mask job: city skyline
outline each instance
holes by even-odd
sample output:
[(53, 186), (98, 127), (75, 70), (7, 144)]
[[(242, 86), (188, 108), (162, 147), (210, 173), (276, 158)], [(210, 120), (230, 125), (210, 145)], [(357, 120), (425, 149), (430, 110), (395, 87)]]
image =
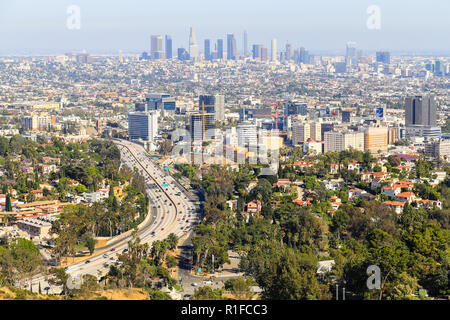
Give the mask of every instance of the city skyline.
[[(360, 49), (369, 51), (386, 50), (393, 52), (428, 53), (450, 53), (450, 45), (444, 39), (450, 25), (446, 17), (450, 11), (450, 3), (435, 1), (425, 4), (418, 1), (410, 1), (406, 7), (404, 1), (394, 4), (384, 1), (379, 2), (381, 13), (381, 30), (368, 30), (366, 23), (368, 18), (367, 9), (372, 3), (368, 1), (352, 1), (352, 6), (342, 6), (327, 0), (322, 1), (318, 4), (304, 3), (300, 4), (285, 0), (280, 2), (275, 6), (267, 1), (257, 4), (252, 2), (241, 4), (233, 0), (226, 4), (219, 4), (189, 7), (176, 0), (177, 5), (158, 4), (157, 7), (132, 1), (125, 6), (118, 3), (99, 1), (95, 4), (79, 0), (76, 5), (80, 8), (80, 30), (70, 30), (66, 27), (68, 1), (43, 1), (40, 7), (32, 6), (30, 1), (25, 0), (18, 3), (3, 2), (0, 6), (1, 28), (0, 35), (4, 40), (0, 54), (60, 53), (85, 49), (90, 52), (101, 53), (115, 53), (120, 49), (127, 53), (138, 53), (148, 49), (148, 37), (152, 34), (168, 34), (172, 36), (174, 48), (184, 47), (188, 48), (189, 27), (196, 29), (198, 45), (205, 39), (225, 39), (227, 34), (234, 34), (237, 45), (237, 54), (243, 53), (243, 31), (248, 33), (248, 44), (262, 43), (266, 47), (270, 47), (271, 38), (277, 38), (279, 47), (284, 47), (288, 42), (294, 47), (305, 46), (316, 53), (327, 52), (341, 53), (345, 51), (342, 45), (349, 41), (355, 41)], [(256, 16), (249, 20), (248, 15)], [(14, 33), (14, 37), (7, 36)]]

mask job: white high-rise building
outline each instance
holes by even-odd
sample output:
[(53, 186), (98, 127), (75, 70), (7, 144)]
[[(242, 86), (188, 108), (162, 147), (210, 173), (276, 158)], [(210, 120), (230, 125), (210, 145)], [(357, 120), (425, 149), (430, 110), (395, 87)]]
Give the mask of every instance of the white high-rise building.
[(136, 140), (141, 139), (145, 141), (153, 141), (157, 135), (158, 131), (158, 113), (155, 111), (149, 111), (147, 112), (133, 112), (128, 114), (129, 133), (130, 139)]
[(238, 141), (238, 146), (243, 147), (256, 147), (258, 142), (257, 139), (257, 129), (255, 124), (248, 122), (244, 122), (239, 124), (238, 125), (236, 131), (237, 131)]
[(321, 141), (321, 123), (319, 122), (310, 122), (310, 137), (315, 141)]
[(224, 112), (225, 106), (225, 102), (224, 95), (215, 95), (215, 110), (216, 120), (219, 121), (224, 121), (225, 117)]
[(189, 51), (190, 59), (195, 60), (199, 59), (198, 58), (198, 46), (197, 46), (195, 33), (193, 28), (191, 26), (190, 30), (189, 45)]
[(277, 41), (274, 37), (274, 39), (272, 39), (271, 44), (271, 61), (277, 61)]
[(356, 132), (351, 131), (349, 132), (327, 131), (324, 135), (325, 144), (324, 147), (324, 152), (340, 152), (352, 148), (359, 151), (364, 151), (364, 132)]

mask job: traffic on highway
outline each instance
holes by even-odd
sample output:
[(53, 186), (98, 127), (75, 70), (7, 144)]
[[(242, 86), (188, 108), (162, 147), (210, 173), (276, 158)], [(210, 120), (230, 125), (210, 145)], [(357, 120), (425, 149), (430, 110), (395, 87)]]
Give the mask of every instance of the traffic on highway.
[[(169, 234), (173, 233), (180, 238), (191, 232), (194, 226), (200, 223), (201, 212), (194, 199), (190, 198), (188, 193), (177, 184), (173, 178), (152, 161), (152, 157), (140, 145), (127, 141), (115, 139), (114, 141), (120, 150), (122, 164), (132, 169), (137, 169), (146, 180), (146, 193), (149, 199), (150, 206), (149, 211), (145, 219), (140, 225), (137, 233), (142, 243), (147, 243), (151, 246), (153, 241), (166, 239)], [(97, 253), (83, 261), (75, 263), (65, 268), (66, 272), (73, 278), (89, 274), (100, 277), (106, 274), (111, 264), (120, 265), (118, 255), (128, 250), (128, 241), (132, 239), (131, 230), (109, 241), (107, 246), (97, 249)], [(32, 280), (33, 288), (38, 288), (39, 282), (47, 287), (46, 276), (38, 276)], [(63, 288), (51, 288), (50, 293), (57, 293)]]

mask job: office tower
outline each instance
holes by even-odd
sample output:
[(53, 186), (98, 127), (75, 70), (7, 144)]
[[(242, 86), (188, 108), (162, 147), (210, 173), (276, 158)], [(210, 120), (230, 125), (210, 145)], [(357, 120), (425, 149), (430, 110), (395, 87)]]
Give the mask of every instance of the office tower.
[(248, 38), (247, 31), (244, 31), (243, 38), (243, 49), (244, 57), (247, 57), (248, 55)]
[(292, 58), (292, 47), (288, 42), (286, 45), (285, 58), (285, 60), (290, 61)]
[(396, 141), (400, 140), (400, 130), (401, 128), (397, 126), (393, 127), (389, 127), (388, 130), (388, 144), (391, 145), (395, 144)]
[(178, 60), (185, 61), (190, 59), (189, 53), (188, 53), (186, 49), (182, 48), (179, 48), (177, 54), (178, 52)]
[(217, 42), (217, 59), (222, 59), (225, 57), (223, 56), (224, 50), (223, 43), (223, 39), (218, 39)]
[(347, 64), (344, 62), (337, 62), (334, 64), (335, 72), (336, 73), (345, 73), (347, 70)]
[(314, 140), (315, 141), (322, 141), (321, 135), (322, 137), (321, 128), (321, 123), (317, 122), (310, 122), (310, 138)]
[(196, 113), (190, 115), (190, 129), (191, 139), (194, 141), (200, 141), (210, 139), (215, 135), (209, 136), (206, 135), (207, 131), (215, 128), (215, 114), (210, 114)]
[(435, 138), (438, 138), (442, 136), (442, 132), (441, 127), (437, 126), (419, 125), (410, 125), (405, 128), (405, 133), (406, 139), (411, 139), (417, 137), (427, 140)]
[(189, 45), (189, 55), (190, 59), (195, 60), (199, 59), (198, 58), (198, 46), (197, 46), (195, 33), (193, 27), (190, 28)]
[(331, 152), (340, 152), (352, 148), (359, 151), (364, 151), (364, 133), (362, 132), (346, 131), (348, 132), (336, 131), (328, 131), (324, 133), (324, 142), (325, 140), (324, 149), (324, 153)]
[(342, 113), (342, 122), (345, 123), (350, 123), (351, 121), (351, 111), (343, 110)]
[(211, 41), (209, 39), (205, 39), (204, 44), (204, 50), (205, 60), (212, 60), (211, 47)]
[(23, 127), (25, 130), (32, 131), (47, 130), (51, 124), (53, 120), (52, 121), (52, 117), (48, 116), (44, 116), (44, 117), (33, 115), (35, 116), (26, 116), (21, 119)]
[(268, 52), (267, 48), (263, 47), (261, 47), (260, 50), (260, 57), (261, 61), (267, 61), (268, 59)]
[(440, 60), (436, 60), (434, 66), (434, 74), (437, 76), (441, 76), (445, 74), (445, 71), (444, 66)]
[(310, 124), (306, 123), (303, 123), (297, 122), (292, 124), (292, 144), (293, 146), (297, 146), (301, 143), (305, 142), (307, 139), (311, 137), (310, 132)]
[(227, 37), (227, 59), (230, 60), (236, 60), (236, 52), (237, 50), (236, 45), (236, 41), (233, 34), (228, 34)]
[(133, 112), (128, 114), (129, 134), (131, 140), (141, 139), (145, 141), (153, 141), (157, 135), (158, 129), (158, 115), (156, 111), (152, 111), (148, 112)]
[(26, 117), (22, 117), (22, 125), (25, 130), (30, 131), (37, 131), (38, 129), (38, 117), (36, 116), (28, 116)]
[(382, 153), (387, 152), (388, 148), (388, 131), (387, 127), (367, 127), (364, 131), (364, 151), (369, 151), (374, 154), (378, 153), (379, 151)]
[(345, 61), (347, 65), (353, 65), (357, 64), (356, 55), (356, 43), (354, 42), (348, 42), (346, 46), (346, 57)]
[(277, 61), (277, 41), (274, 37), (274, 39), (272, 39), (271, 44), (271, 61)]
[(151, 49), (150, 54), (152, 59), (160, 59), (163, 57), (162, 40), (162, 36), (160, 35), (152, 35), (151, 38)]
[(135, 103), (135, 111), (138, 112), (144, 112), (148, 111), (148, 104), (146, 103)]
[(260, 58), (260, 54), (262, 46), (263, 45), (253, 45), (253, 51), (252, 49), (253, 55), (253, 59), (255, 59)]
[(305, 64), (310, 64), (311, 62), (311, 56), (310, 56), (308, 51), (306, 50), (305, 49), (303, 56), (303, 61), (301, 61)]
[(167, 35), (165, 37), (165, 58), (168, 59), (172, 59), (173, 55), (172, 40), (171, 36)]
[(430, 95), (426, 95), (422, 96), (415, 96), (406, 98), (406, 107), (405, 105), (406, 113), (406, 120), (405, 122), (406, 126), (417, 125), (431, 126), (435, 127), (437, 125), (436, 116), (436, 106), (434, 100), (434, 96)]
[(81, 54), (76, 54), (75, 58), (77, 63), (91, 63), (92, 61), (92, 57), (87, 53), (79, 53)]
[(332, 123), (321, 123), (321, 139), (323, 142), (325, 138), (324, 136), (326, 132), (333, 131), (334, 128), (334, 124)]
[(433, 157), (437, 158), (441, 158), (445, 160), (446, 160), (450, 159), (450, 139), (433, 138), (426, 142), (425, 147), (425, 153), (428, 154)]
[(305, 103), (295, 103), (290, 101), (290, 102), (285, 103), (284, 115), (287, 116), (296, 115), (294, 116), (299, 115), (306, 116), (308, 111), (307, 108), (307, 104)]
[(215, 109), (216, 119), (218, 121), (224, 121), (225, 119), (225, 114), (224, 116), (225, 110), (225, 99), (224, 95), (215, 95), (215, 101), (216, 111)]
[(138, 59), (141, 60), (149, 60), (151, 58), (147, 52), (143, 52), (140, 58)]
[(295, 49), (293, 55), (293, 57), (292, 58), (295, 63), (298, 63), (300, 58), (300, 51), (299, 49)]
[(309, 139), (315, 141), (322, 141), (322, 135), (321, 124), (317, 122), (308, 122), (304, 123), (298, 122), (294, 122), (292, 125), (292, 143), (294, 146), (305, 142)]
[(212, 114), (214, 114), (217, 121), (223, 121), (224, 119), (224, 110), (225, 104), (223, 95), (200, 95), (199, 100), (199, 108), (201, 113), (202, 111), (202, 107), (206, 108), (205, 109), (205, 113)]
[(215, 97), (211, 95), (200, 95), (199, 98), (199, 109), (201, 113), (202, 111), (203, 106), (205, 108), (205, 112), (211, 114), (215, 114)]
[(249, 122), (243, 122), (238, 124), (236, 131), (237, 131), (238, 142), (238, 146), (243, 147), (256, 147), (258, 142), (257, 139), (257, 129), (256, 124)]
[(301, 47), (299, 51), (299, 62), (301, 63), (305, 63), (305, 55), (306, 51), (304, 47)]
[(384, 52), (379, 51), (381, 52), (376, 52), (376, 61), (379, 63), (390, 64), (390, 53), (388, 52), (382, 51)]

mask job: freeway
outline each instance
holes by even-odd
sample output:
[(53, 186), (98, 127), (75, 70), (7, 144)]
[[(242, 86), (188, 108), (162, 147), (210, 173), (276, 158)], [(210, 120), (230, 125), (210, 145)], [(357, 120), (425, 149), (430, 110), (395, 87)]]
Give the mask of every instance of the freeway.
[[(127, 141), (115, 139), (114, 141), (120, 150), (122, 164), (138, 170), (146, 180), (146, 192), (150, 202), (149, 213), (138, 229), (138, 235), (143, 243), (151, 244), (156, 240), (164, 240), (171, 232), (181, 237), (192, 230), (200, 221), (200, 210), (190, 198), (184, 192), (171, 176), (167, 176), (156, 164), (151, 161), (152, 157), (139, 145)], [(132, 239), (131, 233), (129, 232), (124, 235), (119, 236), (109, 242), (109, 245), (101, 249), (109, 249), (106, 253), (95, 255), (83, 261), (71, 265), (66, 268), (66, 272), (73, 277), (90, 274), (98, 277), (107, 273), (110, 264), (120, 264), (116, 257), (128, 248), (128, 241)], [(33, 291), (37, 291), (39, 282), (42, 288), (47, 286), (46, 276), (38, 276), (32, 279)], [(58, 293), (62, 288), (52, 288), (49, 293)]]

